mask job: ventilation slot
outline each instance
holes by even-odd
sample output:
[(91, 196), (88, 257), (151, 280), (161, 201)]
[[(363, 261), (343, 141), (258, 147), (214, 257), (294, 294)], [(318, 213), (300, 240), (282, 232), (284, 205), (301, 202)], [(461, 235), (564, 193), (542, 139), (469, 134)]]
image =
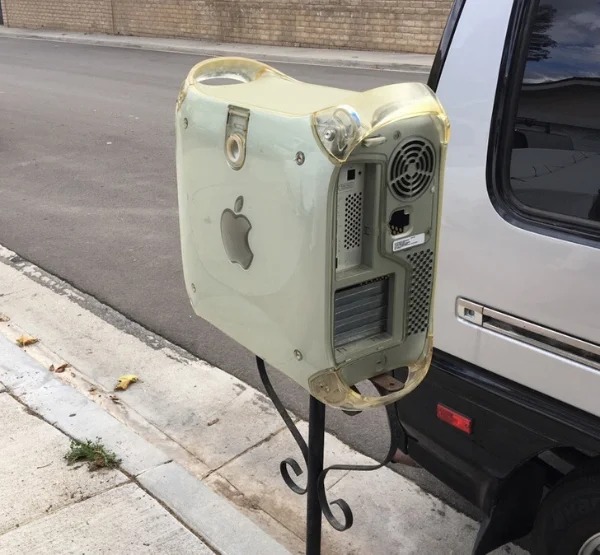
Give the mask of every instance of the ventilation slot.
[(409, 300), (407, 324), (407, 336), (420, 333), (427, 331), (429, 319), (429, 310), (431, 299), (433, 276), (433, 253), (430, 249), (408, 255), (407, 259), (412, 266), (412, 270), (409, 294)]
[(344, 289), (336, 292), (334, 299), (334, 347), (338, 347), (387, 332), (389, 276), (376, 280), (367, 282)]
[(435, 167), (435, 152), (432, 145), (424, 139), (410, 139), (400, 145), (389, 166), (389, 185), (393, 192), (400, 198), (404, 200), (411, 200), (422, 194), (430, 185), (433, 179)]
[(361, 191), (350, 194), (345, 198), (344, 233), (344, 249), (350, 250), (361, 246), (362, 232), (363, 193)]

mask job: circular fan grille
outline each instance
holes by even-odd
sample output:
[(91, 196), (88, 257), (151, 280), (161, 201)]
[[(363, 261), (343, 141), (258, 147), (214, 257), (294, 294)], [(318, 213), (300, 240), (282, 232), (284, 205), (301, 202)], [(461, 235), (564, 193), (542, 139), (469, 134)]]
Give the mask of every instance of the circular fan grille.
[(403, 199), (412, 199), (422, 194), (432, 182), (435, 168), (435, 153), (431, 144), (427, 140), (420, 139), (410, 139), (401, 144), (395, 154), (389, 166), (389, 183), (392, 190), (397, 196)]

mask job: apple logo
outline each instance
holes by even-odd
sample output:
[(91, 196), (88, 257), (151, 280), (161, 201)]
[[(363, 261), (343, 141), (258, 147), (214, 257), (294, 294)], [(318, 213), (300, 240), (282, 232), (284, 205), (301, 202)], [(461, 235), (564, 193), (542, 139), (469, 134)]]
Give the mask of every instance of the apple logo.
[(240, 213), (243, 207), (243, 197), (239, 196), (236, 200), (234, 206), (234, 210), (228, 209), (224, 210), (221, 217), (221, 231), (222, 239), (226, 254), (231, 262), (239, 264), (244, 270), (248, 269), (252, 262), (254, 256), (249, 244), (248, 238), (251, 227), (250, 220)]

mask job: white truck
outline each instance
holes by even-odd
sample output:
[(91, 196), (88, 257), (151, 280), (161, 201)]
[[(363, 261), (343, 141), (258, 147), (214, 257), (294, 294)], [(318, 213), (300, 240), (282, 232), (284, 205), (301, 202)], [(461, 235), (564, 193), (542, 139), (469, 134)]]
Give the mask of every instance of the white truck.
[(428, 83), (437, 93), (451, 120), (451, 137), (447, 158), (437, 281), (434, 304), (435, 352), (433, 364), (423, 385), (396, 405), (403, 428), (402, 450), (486, 513), (473, 552), (482, 555), (505, 543), (529, 535), (528, 546), (535, 555), (600, 554), (600, 4), (599, 0), (455, 0)]

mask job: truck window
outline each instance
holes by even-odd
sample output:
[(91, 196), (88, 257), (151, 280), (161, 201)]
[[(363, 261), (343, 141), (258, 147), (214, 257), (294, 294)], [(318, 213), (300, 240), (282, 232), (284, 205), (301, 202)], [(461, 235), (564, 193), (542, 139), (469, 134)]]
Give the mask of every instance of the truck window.
[(523, 78), (516, 84), (518, 99), (513, 128), (512, 147), (504, 150), (509, 157), (509, 178), (502, 184), (512, 205), (523, 214), (529, 214), (546, 223), (567, 222), (600, 231), (600, 2), (596, 0), (541, 0), (536, 9), (527, 34), (523, 37), (528, 47), (521, 49), (524, 65)]

